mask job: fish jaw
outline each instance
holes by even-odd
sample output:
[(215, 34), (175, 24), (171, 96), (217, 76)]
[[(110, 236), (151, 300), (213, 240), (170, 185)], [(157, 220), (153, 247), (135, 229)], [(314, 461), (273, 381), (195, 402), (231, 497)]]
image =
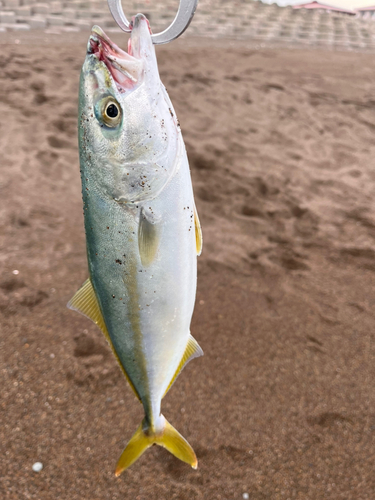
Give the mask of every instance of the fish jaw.
[(128, 51), (130, 55), (138, 59), (139, 58), (146, 62), (144, 65), (144, 73), (143, 77), (149, 93), (153, 94), (153, 89), (158, 88), (158, 84), (160, 80), (154, 44), (153, 44), (151, 36), (151, 30), (147, 18), (142, 14), (138, 14), (132, 18), (132, 30), (131, 35), (128, 41)]
[(117, 88), (120, 93), (124, 93), (135, 89), (141, 81), (143, 73), (143, 60), (139, 57), (135, 57), (126, 52), (121, 49), (113, 42), (109, 38), (99, 26), (95, 25), (92, 29), (87, 48), (87, 55), (93, 54), (98, 60), (102, 62), (110, 73)]
[(132, 18), (132, 28), (131, 35), (128, 41), (128, 52), (123, 51), (113, 42), (109, 38), (99, 26), (93, 26), (92, 31), (87, 48), (87, 54), (94, 54), (99, 60), (103, 62), (109, 71), (118, 89), (121, 93), (125, 93), (130, 90), (134, 90), (140, 83), (146, 83), (148, 86), (148, 91), (153, 94), (158, 90), (158, 84), (160, 80), (154, 46), (151, 37), (151, 32), (148, 20), (143, 14), (138, 14)]

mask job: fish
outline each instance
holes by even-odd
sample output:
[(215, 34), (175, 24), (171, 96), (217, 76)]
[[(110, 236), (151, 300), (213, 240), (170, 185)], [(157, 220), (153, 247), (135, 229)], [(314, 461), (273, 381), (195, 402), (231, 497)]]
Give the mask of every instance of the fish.
[(132, 20), (132, 29), (126, 52), (113, 43), (100, 27), (93, 26), (80, 76), (78, 121), (81, 180), (89, 278), (68, 303), (68, 307), (89, 317), (103, 332), (130, 386), (143, 406), (145, 416), (119, 458), (115, 472), (116, 477), (129, 467), (153, 444), (161, 445), (179, 459), (197, 469), (197, 458), (191, 446), (161, 413), (161, 402), (183, 368), (192, 359), (204, 354), (189, 330), (196, 297), (197, 271), (197, 257), (202, 251), (202, 233), (194, 198), (188, 160), (179, 122), (168, 94), (160, 79), (155, 51), (148, 21), (144, 15), (138, 13)]

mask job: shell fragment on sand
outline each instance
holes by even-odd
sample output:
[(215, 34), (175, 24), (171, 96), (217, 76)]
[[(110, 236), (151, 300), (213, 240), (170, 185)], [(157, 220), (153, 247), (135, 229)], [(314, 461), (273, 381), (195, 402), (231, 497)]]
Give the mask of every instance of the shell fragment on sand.
[(34, 472), (38, 472), (42, 471), (43, 467), (43, 464), (40, 462), (36, 462), (32, 465), (32, 469)]

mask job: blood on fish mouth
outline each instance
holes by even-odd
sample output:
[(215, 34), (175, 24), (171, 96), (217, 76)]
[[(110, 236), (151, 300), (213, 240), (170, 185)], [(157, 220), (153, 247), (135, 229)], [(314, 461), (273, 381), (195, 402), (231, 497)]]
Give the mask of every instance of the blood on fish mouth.
[(128, 53), (124, 51), (111, 41), (107, 35), (98, 26), (94, 26), (89, 41), (87, 53), (92, 54), (105, 64), (107, 68), (110, 72), (117, 87), (120, 92), (125, 92), (130, 89), (134, 89), (141, 75), (143, 65), (141, 60), (136, 58)]

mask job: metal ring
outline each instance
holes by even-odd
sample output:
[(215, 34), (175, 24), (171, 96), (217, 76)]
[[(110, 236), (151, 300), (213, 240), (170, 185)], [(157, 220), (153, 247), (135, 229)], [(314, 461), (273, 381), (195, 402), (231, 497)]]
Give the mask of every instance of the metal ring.
[[(198, 0), (180, 0), (179, 8), (175, 18), (171, 25), (161, 33), (152, 34), (151, 37), (154, 44), (165, 44), (179, 37), (188, 27), (196, 11)], [(108, 0), (109, 9), (118, 26), (125, 32), (130, 33), (131, 31), (131, 26), (122, 9), (121, 0)]]

